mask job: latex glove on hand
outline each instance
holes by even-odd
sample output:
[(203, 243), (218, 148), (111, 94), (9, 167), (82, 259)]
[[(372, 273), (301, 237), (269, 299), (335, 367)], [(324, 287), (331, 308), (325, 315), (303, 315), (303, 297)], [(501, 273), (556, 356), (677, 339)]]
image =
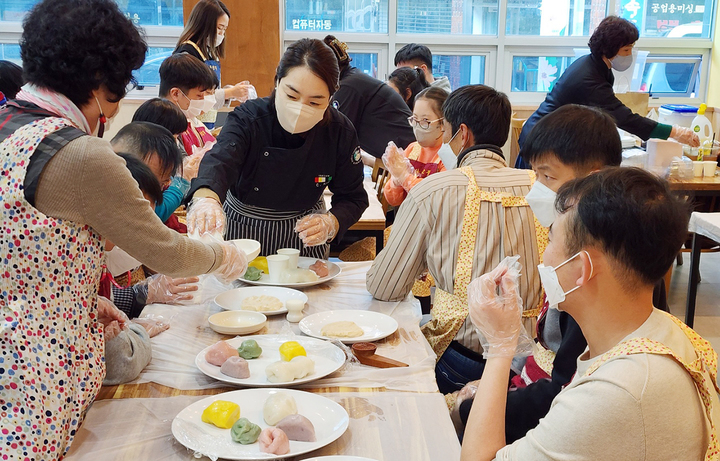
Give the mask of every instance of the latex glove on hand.
[(339, 223), (336, 217), (330, 213), (324, 213), (320, 214), (311, 214), (299, 219), (295, 227), (295, 231), (299, 233), (299, 235), (305, 246), (316, 246), (324, 244), (331, 240), (336, 236), (339, 229)]
[(225, 215), (223, 211), (222, 206), (218, 201), (210, 197), (202, 197), (200, 198), (194, 198), (191, 200), (187, 214), (187, 228), (188, 234), (192, 234), (197, 233), (200, 238), (205, 234), (210, 234), (223, 235), (225, 228)]
[(221, 244), (223, 251), (223, 259), (222, 263), (214, 273), (228, 283), (238, 279), (245, 273), (248, 267), (248, 258), (244, 251), (237, 248), (233, 243), (227, 242), (222, 242)]
[(159, 303), (168, 304), (172, 304), (193, 299), (193, 292), (198, 290), (197, 284), (199, 281), (199, 277), (173, 278), (160, 274), (155, 274), (144, 281), (147, 291), (147, 304)]
[(126, 326), (129, 320), (126, 314), (118, 309), (110, 300), (102, 296), (98, 296), (98, 321), (104, 325), (104, 339), (106, 342), (116, 337)]
[(690, 128), (674, 125), (671, 132), (670, 137), (683, 144), (688, 145), (692, 147), (700, 147), (700, 142), (699, 138)]
[(200, 154), (195, 153), (195, 147), (193, 144), (193, 148), (194, 152), (193, 155), (185, 157), (183, 164), (182, 177), (187, 180), (190, 181), (196, 177), (197, 177), (201, 161), (204, 156), (204, 152)]
[(472, 281), (468, 287), (468, 305), (471, 321), (481, 335), (481, 344), (484, 350), (483, 356), (487, 358), (498, 357), (513, 357), (516, 352), (521, 331), (524, 331), (522, 324), (522, 300), (519, 295), (518, 284), (520, 269), (519, 256), (505, 258), (496, 268)]
[(403, 185), (408, 178), (415, 175), (415, 171), (408, 158), (404, 155), (404, 151), (397, 147), (392, 141), (389, 142), (385, 152), (382, 157), (383, 163), (391, 175), (393, 183), (398, 187)]
[[(207, 152), (211, 150), (213, 146), (218, 142), (216, 141), (208, 141), (201, 147), (196, 146), (192, 144), (192, 152), (189, 158), (199, 157), (201, 161), (201, 159)], [(198, 168), (199, 166), (199, 160), (198, 162)]]
[(225, 95), (226, 99), (233, 99), (243, 103), (249, 99), (257, 99), (257, 93), (253, 85), (248, 81), (243, 81), (235, 85), (225, 88)]

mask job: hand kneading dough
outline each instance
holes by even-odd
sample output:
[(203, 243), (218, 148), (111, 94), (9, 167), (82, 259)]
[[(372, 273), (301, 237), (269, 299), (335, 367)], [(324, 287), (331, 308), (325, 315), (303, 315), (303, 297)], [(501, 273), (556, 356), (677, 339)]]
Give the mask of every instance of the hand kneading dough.
[(265, 422), (269, 425), (273, 426), (288, 415), (297, 414), (297, 406), (293, 397), (285, 392), (276, 392), (266, 399), (263, 408), (263, 415)]
[(276, 297), (265, 295), (261, 295), (259, 296), (253, 296), (246, 298), (242, 301), (241, 309), (260, 312), (275, 311), (283, 308), (283, 302)]
[(212, 365), (221, 366), (228, 358), (239, 355), (237, 350), (228, 345), (225, 341), (219, 341), (214, 345), (209, 348), (205, 355), (205, 360)]
[(277, 423), (276, 427), (283, 430), (291, 441), (314, 442), (316, 441), (315, 429), (311, 421), (304, 416), (297, 414), (287, 416)]
[(238, 379), (245, 379), (250, 377), (249, 365), (246, 359), (240, 357), (234, 356), (228, 358), (221, 366), (220, 372), (224, 374), (231, 377)]
[(299, 379), (309, 375), (314, 372), (314, 361), (305, 356), (296, 356), (290, 362), (280, 361), (276, 362), (266, 367), (266, 374), (269, 382), (274, 383), (279, 383), (290, 382), (296, 379)]
[(264, 429), (263, 429), (258, 440), (261, 452), (282, 455), (289, 453), (290, 449), (288, 437), (282, 430), (274, 427), (269, 427)]
[(357, 324), (351, 321), (339, 321), (330, 323), (322, 327), (321, 332), (321, 336), (343, 338), (352, 338), (362, 336), (364, 332)]

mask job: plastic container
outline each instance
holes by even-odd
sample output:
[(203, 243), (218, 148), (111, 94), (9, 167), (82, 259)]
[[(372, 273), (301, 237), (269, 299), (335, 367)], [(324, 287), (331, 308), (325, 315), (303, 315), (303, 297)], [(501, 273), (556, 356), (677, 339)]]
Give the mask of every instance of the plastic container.
[(690, 128), (693, 120), (698, 112), (698, 108), (693, 106), (685, 105), (666, 104), (661, 106), (659, 110), (659, 117), (658, 122), (670, 125), (677, 125)]
[(714, 139), (713, 128), (709, 119), (704, 115), (707, 107), (707, 104), (701, 104), (699, 109), (691, 124), (691, 128), (695, 134), (699, 137), (700, 143), (700, 151), (696, 160), (702, 160), (706, 155), (709, 156), (711, 152), (712, 146)]

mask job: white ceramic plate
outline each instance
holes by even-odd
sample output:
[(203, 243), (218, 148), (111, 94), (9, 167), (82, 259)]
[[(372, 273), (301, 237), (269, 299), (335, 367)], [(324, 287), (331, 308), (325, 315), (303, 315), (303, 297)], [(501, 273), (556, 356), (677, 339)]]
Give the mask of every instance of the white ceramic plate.
[(241, 311), (230, 310), (217, 313), (209, 317), (208, 321), (212, 329), (220, 334), (233, 335), (241, 335), (255, 333), (265, 326), (267, 318), (264, 314), (252, 311)]
[(233, 289), (225, 292), (215, 297), (214, 301), (222, 308), (226, 310), (242, 310), (242, 303), (244, 299), (253, 296), (259, 296), (263, 295), (277, 297), (283, 304), (282, 308), (274, 311), (261, 311), (266, 315), (274, 315), (287, 313), (286, 302), (291, 299), (300, 300), (304, 303), (307, 303), (308, 299), (307, 295), (299, 291), (293, 289), (281, 287), (267, 286), (269, 287), (246, 287)]
[(229, 241), (232, 243), (239, 249), (245, 252), (248, 258), (248, 262), (256, 258), (259, 254), (261, 250), (261, 245), (258, 241), (250, 239), (237, 239)]
[[(326, 341), (300, 336), (294, 338), (278, 335), (257, 335), (253, 336), (237, 337), (227, 341), (229, 345), (235, 348), (239, 347), (245, 339), (254, 339), (262, 349), (262, 353), (258, 358), (248, 360), (250, 377), (245, 379), (234, 378), (221, 373), (219, 366), (212, 365), (205, 360), (205, 355), (210, 346), (201, 351), (196, 357), (195, 364), (201, 372), (214, 379), (238, 386), (247, 387), (287, 387), (314, 381), (330, 374), (337, 370), (344, 364), (346, 357), (344, 352), (336, 346)], [(270, 383), (265, 372), (267, 366), (280, 360), (279, 348), (285, 341), (294, 340), (300, 343), (305, 349), (308, 357), (315, 362), (314, 372), (308, 376), (286, 383)]]
[(332, 456), (325, 456), (310, 458), (305, 459), (304, 461), (378, 461), (376, 460), (364, 457), (353, 456), (339, 455), (334, 455)]
[[(302, 319), (299, 324), (300, 330), (306, 335), (322, 339), (338, 339), (346, 344), (351, 344), (359, 342), (372, 342), (387, 337), (396, 331), (398, 327), (397, 321), (390, 316), (380, 313), (371, 311), (349, 310), (336, 310), (313, 314)], [(327, 324), (339, 321), (351, 321), (357, 324), (365, 332), (362, 336), (351, 338), (332, 338), (321, 335), (322, 328)]]
[[(349, 422), (348, 412), (337, 403), (319, 394), (287, 389), (247, 389), (234, 391), (212, 396), (189, 405), (176, 416), (172, 423), (172, 435), (182, 444), (191, 450), (215, 457), (231, 460), (265, 460), (292, 457), (322, 448), (340, 437), (347, 429)], [(317, 442), (304, 442), (290, 441), (290, 452), (284, 455), (272, 455), (260, 452), (259, 443), (244, 445), (232, 441), (230, 429), (222, 429), (210, 424), (202, 422), (201, 415), (204, 409), (217, 400), (231, 401), (240, 405), (241, 415), (262, 428), (268, 427), (263, 418), (263, 406), (268, 397), (278, 392), (289, 393), (295, 400), (299, 413), (309, 419), (314, 425)]]
[[(256, 281), (251, 281), (240, 278), (239, 280), (247, 284), (265, 286), (281, 286), (295, 288), (308, 287), (321, 284), (333, 279), (341, 273), (341, 268), (336, 264), (326, 260), (321, 260), (328, 265), (329, 274), (326, 277), (322, 277), (315, 281), (309, 282), (292, 283), (270, 282), (268, 274), (263, 273), (260, 280)], [(308, 269), (310, 265), (314, 264), (317, 260), (316, 258), (303, 257), (299, 257), (298, 268), (304, 269)]]

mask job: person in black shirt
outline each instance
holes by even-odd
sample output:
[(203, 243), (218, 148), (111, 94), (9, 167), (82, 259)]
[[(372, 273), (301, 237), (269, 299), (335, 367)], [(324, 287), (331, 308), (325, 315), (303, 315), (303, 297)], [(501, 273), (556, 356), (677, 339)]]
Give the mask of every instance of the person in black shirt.
[[(288, 247), (300, 249), (303, 256), (327, 258), (330, 240), (341, 238), (345, 231), (359, 219), (368, 204), (368, 196), (363, 187), (364, 176), (357, 136), (350, 121), (330, 104), (330, 98), (337, 88), (339, 72), (332, 50), (319, 40), (302, 39), (288, 47), (278, 66), (275, 79), (276, 87), (271, 97), (247, 101), (230, 113), (214, 147), (203, 157), (197, 178), (191, 184), (190, 195), (193, 199), (188, 212), (188, 232), (208, 233), (225, 232), (225, 239), (249, 238), (260, 241), (263, 255), (272, 255), (278, 249)], [(326, 185), (333, 193), (331, 210), (326, 213), (323, 196)], [(227, 221), (227, 230), (222, 205), (223, 200)]]
[(333, 106), (349, 118), (355, 127), (362, 149), (374, 157), (381, 158), (389, 142), (393, 141), (397, 146), (406, 146), (415, 141), (412, 128), (408, 123), (408, 119), (412, 114), (402, 97), (386, 84), (370, 76), (350, 65), (352, 59), (347, 55), (347, 45), (331, 35), (327, 35), (323, 41), (334, 51), (340, 70), (340, 88), (333, 96)]
[[(639, 36), (636, 26), (629, 21), (615, 16), (608, 16), (598, 25), (588, 43), (591, 53), (578, 59), (569, 66), (558, 80), (544, 101), (523, 126), (518, 142), (521, 148), (536, 123), (543, 117), (566, 104), (577, 104), (597, 107), (609, 113), (615, 121), (618, 127), (643, 139), (656, 138), (664, 139), (673, 138), (680, 142), (695, 146), (699, 146), (699, 138), (688, 128), (662, 124), (633, 112), (616, 97), (613, 90), (614, 76), (612, 72), (613, 67), (619, 71), (627, 70), (633, 64), (632, 49)], [(519, 155), (515, 164), (515, 168), (530, 168)]]

